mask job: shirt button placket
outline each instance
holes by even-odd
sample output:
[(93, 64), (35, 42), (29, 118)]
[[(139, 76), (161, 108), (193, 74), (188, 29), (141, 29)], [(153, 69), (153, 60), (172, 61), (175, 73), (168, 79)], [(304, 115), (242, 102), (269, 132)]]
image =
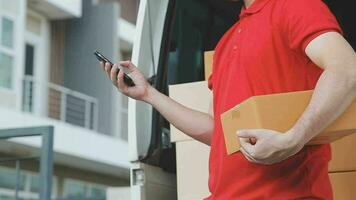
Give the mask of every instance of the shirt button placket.
[[(236, 51), (238, 48), (236, 44), (236, 42), (233, 46), (233, 50)], [(237, 31), (238, 34), (240, 34), (242, 30), (241, 28), (238, 28)], [(238, 37), (240, 37), (239, 35)]]

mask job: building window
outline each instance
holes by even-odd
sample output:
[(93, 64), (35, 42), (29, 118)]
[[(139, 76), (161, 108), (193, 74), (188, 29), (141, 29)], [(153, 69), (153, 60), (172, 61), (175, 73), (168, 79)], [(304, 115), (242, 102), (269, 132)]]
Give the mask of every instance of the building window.
[(9, 17), (0, 15), (0, 87), (8, 89), (12, 89), (12, 78), (15, 52), (14, 51), (14, 20), (13, 20)]
[[(39, 195), (39, 175), (35, 173), (23, 170), (20, 171), (19, 194), (19, 199), (24, 200), (33, 200), (38, 199)], [(15, 196), (16, 178), (16, 170), (12, 168), (0, 167), (0, 200), (15, 200)], [(55, 197), (56, 195), (57, 180), (54, 176), (53, 178), (52, 193), (52, 197)]]
[(91, 195), (90, 193), (91, 198), (98, 199), (102, 199), (106, 198), (106, 188), (102, 186), (92, 186), (91, 191)]
[(64, 197), (69, 198), (78, 197), (86, 197), (87, 191), (88, 190), (87, 187), (84, 182), (81, 182), (68, 179), (68, 180), (65, 181), (64, 186)]
[[(8, 168), (0, 168), (0, 188), (10, 189), (14, 189), (16, 185), (16, 171), (13, 170)], [(20, 176), (20, 180), (19, 189), (22, 190), (24, 189), (25, 175), (22, 173)]]
[(2, 28), (1, 40), (1, 44), (5, 46), (6, 47), (11, 48), (13, 47), (14, 33), (14, 22), (12, 20), (5, 17), (3, 17), (2, 20), (2, 25), (1, 30)]
[(86, 182), (70, 179), (65, 179), (64, 184), (64, 198), (92, 198), (98, 200), (102, 200), (106, 199), (106, 187), (104, 186)]
[(12, 77), (13, 61), (13, 57), (1, 52), (0, 53), (0, 87), (2, 87), (10, 89), (12, 88)]

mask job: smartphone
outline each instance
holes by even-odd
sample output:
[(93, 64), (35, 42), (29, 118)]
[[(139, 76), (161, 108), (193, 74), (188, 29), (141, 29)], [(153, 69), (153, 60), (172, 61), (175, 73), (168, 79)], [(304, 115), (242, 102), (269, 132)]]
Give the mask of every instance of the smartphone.
[[(94, 54), (98, 60), (103, 62), (104, 64), (106, 63), (110, 63), (111, 67), (113, 66), (113, 63), (100, 53), (101, 52), (95, 51)], [(133, 81), (130, 76), (125, 73), (124, 74), (124, 83), (127, 84), (127, 85), (133, 87), (131, 86), (135, 86), (135, 85)]]

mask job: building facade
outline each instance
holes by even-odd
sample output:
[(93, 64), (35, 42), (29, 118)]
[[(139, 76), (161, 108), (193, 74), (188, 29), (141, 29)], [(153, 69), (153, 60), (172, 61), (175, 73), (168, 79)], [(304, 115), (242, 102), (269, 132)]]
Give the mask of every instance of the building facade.
[[(52, 195), (53, 199), (87, 198), (106, 199), (106, 188), (111, 187), (129, 186), (130, 163), (128, 158), (127, 129), (128, 99), (117, 92), (100, 68), (92, 52), (98, 50), (113, 61), (124, 59), (130, 59), (135, 32), (136, 11), (137, 1), (93, 0), (0, 0), (0, 129), (50, 125), (54, 127), (54, 167)], [(0, 141), (0, 159), (0, 171), (0, 200), (14, 199), (16, 183), (15, 161), (7, 158), (19, 157), (25, 158), (37, 157), (41, 143), (39, 138), (19, 138)], [(23, 159), (20, 166), (21, 172), (18, 186), (20, 199), (38, 199), (39, 181), (38, 172), (39, 168), (37, 159)]]

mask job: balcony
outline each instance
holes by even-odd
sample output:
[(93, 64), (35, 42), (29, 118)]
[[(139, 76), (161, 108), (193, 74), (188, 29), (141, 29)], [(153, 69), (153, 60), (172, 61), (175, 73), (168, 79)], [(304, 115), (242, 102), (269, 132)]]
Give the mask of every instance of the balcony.
[(30, 7), (35, 10), (44, 14), (49, 18), (53, 20), (54, 19), (61, 19), (72, 18), (81, 17), (82, 13), (82, 0), (59, 0), (61, 1), (55, 0), (29, 0), (28, 3), (29, 7)]
[(31, 76), (25, 76), (23, 80), (22, 111), (33, 113), (39, 110), (42, 110), (41, 115), (54, 119), (56, 119), (67, 123), (79, 126), (95, 131), (97, 130), (98, 118), (98, 100), (95, 98), (59, 85), (47, 82), (40, 81)]

